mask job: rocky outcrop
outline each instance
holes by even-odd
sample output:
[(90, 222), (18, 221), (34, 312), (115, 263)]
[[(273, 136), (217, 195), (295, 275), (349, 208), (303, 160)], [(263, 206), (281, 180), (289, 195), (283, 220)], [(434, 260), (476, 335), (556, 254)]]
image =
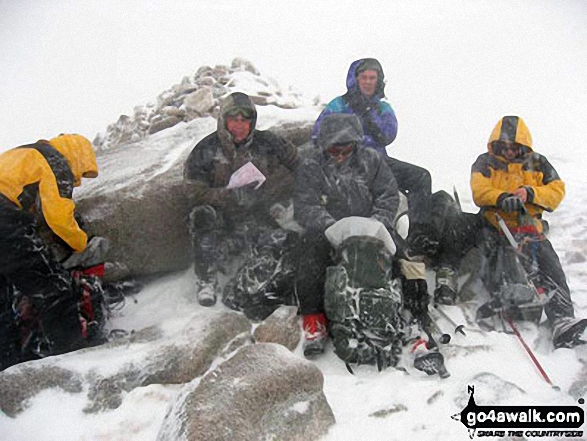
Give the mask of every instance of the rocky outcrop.
[[(83, 185), (75, 190), (74, 196), (80, 212), (87, 221), (89, 234), (107, 237), (110, 241), (108, 261), (122, 263), (127, 270), (126, 275), (138, 277), (186, 269), (192, 263), (190, 238), (187, 226), (187, 218), (190, 210), (183, 187), (183, 169), (186, 158), (197, 142), (216, 129), (216, 120), (207, 116), (162, 131), (140, 141), (116, 148), (98, 152), (97, 157), (100, 175), (96, 179), (84, 180)], [(273, 125), (270, 129), (297, 143), (306, 142), (309, 138), (316, 112), (300, 112), (276, 109), (272, 119)]]
[[(86, 349), (79, 352), (15, 366), (7, 371), (0, 372), (0, 409), (12, 418), (25, 409), (29, 400), (42, 390), (57, 387), (69, 393), (82, 393), (86, 384), (89, 402), (84, 411), (88, 413), (117, 408), (121, 404), (124, 394), (136, 388), (153, 384), (185, 384), (205, 373), (217, 357), (228, 356), (237, 346), (250, 343), (251, 323), (241, 314), (227, 311), (208, 315), (205, 320), (195, 319), (176, 336), (165, 338), (157, 328), (148, 328), (133, 334), (129, 338), (117, 340), (99, 347)], [(58, 366), (59, 359), (82, 356), (87, 352), (110, 351), (108, 356), (119, 361), (120, 367), (111, 373), (108, 366), (100, 366), (100, 357), (88, 358), (95, 361), (83, 375)]]
[(273, 105), (286, 109), (297, 108), (309, 104), (299, 92), (281, 87), (273, 80), (263, 77), (250, 61), (235, 57), (230, 66), (218, 65), (214, 67), (202, 66), (192, 75), (185, 76), (180, 82), (158, 95), (154, 102), (143, 105), (136, 106), (132, 116), (122, 114), (115, 123), (109, 125), (104, 133), (98, 134), (93, 142), (98, 150), (106, 150), (122, 145), (137, 142), (153, 134), (174, 126), (181, 122), (188, 122), (199, 117), (216, 116), (221, 100), (234, 91), (244, 91), (250, 95), (256, 105)]
[(243, 347), (231, 358), (220, 365), (200, 380), (186, 386), (166, 416), (158, 436), (157, 441), (200, 440), (218, 440), (243, 441), (267, 439), (277, 439), (282, 441), (316, 439), (325, 434), (330, 426), (335, 423), (334, 415), (323, 393), (323, 376), (315, 365), (293, 355), (281, 345), (267, 343)]

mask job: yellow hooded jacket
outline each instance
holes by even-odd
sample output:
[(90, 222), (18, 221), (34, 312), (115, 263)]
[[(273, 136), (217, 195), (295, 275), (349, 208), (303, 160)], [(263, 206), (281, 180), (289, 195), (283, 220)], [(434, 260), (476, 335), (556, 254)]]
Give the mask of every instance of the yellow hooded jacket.
[[(498, 208), (504, 198), (512, 195), (515, 190), (524, 186), (528, 192), (528, 200), (525, 205), (528, 212), (533, 217), (533, 222), (539, 232), (543, 232), (543, 225), (539, 220), (545, 210), (550, 212), (557, 208), (565, 194), (565, 185), (555, 170), (545, 157), (533, 151), (531, 135), (524, 121), (516, 116), (504, 116), (497, 124), (491, 133), (488, 143), (488, 152), (480, 155), (472, 166), (471, 177), (471, 187), (475, 204), (481, 208), (484, 215), (489, 222), (499, 229), (495, 214), (499, 213), (504, 219), (510, 229), (519, 226), (519, 218), (518, 213), (506, 213)], [(496, 141), (510, 141), (521, 145), (521, 155), (509, 163), (500, 153), (494, 149)]]
[[(22, 209), (32, 208), (23, 206), (25, 195), (32, 188), (36, 188), (36, 194), (41, 206), (43, 215), (49, 227), (75, 251), (80, 252), (86, 248), (87, 236), (80, 228), (74, 217), (75, 204), (71, 198), (72, 186), (80, 186), (82, 177), (92, 178), (98, 176), (98, 170), (95, 155), (90, 141), (79, 135), (61, 135), (49, 141), (40, 141), (35, 144), (15, 148), (0, 154), (0, 193)], [(61, 170), (57, 165), (49, 163), (48, 157), (60, 159), (61, 154), (67, 162), (70, 170)], [(51, 150), (57, 150), (57, 154)]]

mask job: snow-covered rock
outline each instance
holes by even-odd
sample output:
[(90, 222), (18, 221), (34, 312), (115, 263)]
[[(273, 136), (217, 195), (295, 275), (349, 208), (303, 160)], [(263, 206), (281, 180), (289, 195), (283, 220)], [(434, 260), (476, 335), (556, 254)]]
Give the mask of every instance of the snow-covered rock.
[(277, 343), (281, 344), (292, 351), (297, 347), (301, 339), (301, 328), (298, 323), (297, 306), (289, 306), (283, 305), (274, 311), (271, 315), (255, 328), (253, 334), (254, 340), (258, 343), (264, 342), (267, 343)]
[(315, 365), (292, 354), (281, 345), (265, 343), (242, 347), (236, 354), (203, 377), (200, 381), (188, 384), (171, 407), (164, 421), (157, 441), (229, 440), (233, 441), (266, 440), (300, 440), (319, 439), (336, 420), (323, 392), (323, 375)]
[(286, 109), (293, 109), (311, 105), (301, 94), (291, 88), (285, 89), (270, 78), (263, 77), (251, 62), (242, 58), (235, 58), (229, 66), (218, 65), (213, 68), (208, 66), (201, 66), (194, 75), (186, 76), (177, 84), (159, 94), (154, 103), (136, 106), (133, 116), (121, 115), (117, 122), (109, 125), (105, 132), (98, 134), (93, 142), (98, 151), (105, 150), (146, 139), (151, 135), (174, 126), (181, 122), (188, 122), (194, 119), (210, 116), (216, 117), (221, 100), (231, 93), (238, 91), (248, 93), (256, 105), (272, 105)]
[[(86, 220), (90, 234), (107, 237), (111, 243), (108, 260), (125, 264), (130, 275), (141, 276), (180, 270), (192, 264), (190, 239), (187, 226), (187, 217), (191, 209), (186, 200), (183, 185), (183, 167), (188, 154), (201, 139), (216, 129), (216, 120), (209, 116), (177, 124), (173, 127), (119, 148), (99, 151), (97, 157), (100, 175), (97, 179), (86, 180), (74, 195), (80, 212)], [(268, 129), (287, 138), (295, 145), (307, 143), (318, 110), (313, 108), (288, 110), (272, 106), (259, 108), (258, 127), (264, 130)]]

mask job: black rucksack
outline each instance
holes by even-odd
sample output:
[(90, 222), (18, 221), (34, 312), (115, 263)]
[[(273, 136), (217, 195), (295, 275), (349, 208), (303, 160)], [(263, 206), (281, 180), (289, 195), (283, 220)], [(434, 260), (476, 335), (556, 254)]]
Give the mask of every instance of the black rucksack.
[(402, 341), (401, 337), (402, 323), (399, 313), (402, 304), (401, 291), (401, 282), (392, 280), (392, 256), (379, 239), (366, 236), (353, 236), (343, 241), (337, 249), (335, 260), (337, 264), (328, 268), (326, 274), (324, 306), (330, 325), (330, 333), (335, 353), (347, 363), (366, 364), (376, 364), (380, 370), (386, 367), (397, 365), (402, 349)]

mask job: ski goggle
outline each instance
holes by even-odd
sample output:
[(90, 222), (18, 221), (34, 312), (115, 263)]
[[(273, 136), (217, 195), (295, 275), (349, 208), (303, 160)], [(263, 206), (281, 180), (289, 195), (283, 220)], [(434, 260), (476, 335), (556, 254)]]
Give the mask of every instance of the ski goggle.
[(354, 144), (350, 143), (346, 144), (335, 144), (330, 146), (325, 150), (327, 154), (333, 157), (346, 157), (350, 155), (354, 150)]
[(240, 107), (235, 108), (231, 109), (224, 114), (225, 118), (235, 118), (239, 116), (239, 115), (243, 118), (245, 119), (252, 120), (253, 116), (253, 113), (252, 109), (248, 108)]

